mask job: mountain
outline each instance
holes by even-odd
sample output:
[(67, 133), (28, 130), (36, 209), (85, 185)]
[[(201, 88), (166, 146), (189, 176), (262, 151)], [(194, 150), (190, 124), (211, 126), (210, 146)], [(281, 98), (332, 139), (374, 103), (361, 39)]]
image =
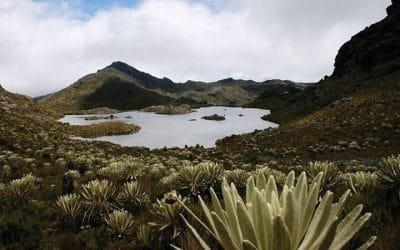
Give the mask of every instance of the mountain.
[(96, 73), (87, 75), (68, 87), (56, 93), (39, 100), (38, 101), (43, 103), (56, 110), (64, 112), (72, 112), (84, 109), (90, 109), (104, 107), (127, 110), (130, 109), (138, 109), (153, 105), (158, 105), (173, 100), (173, 98), (159, 94), (157, 92), (145, 89), (138, 85), (134, 79), (113, 68), (107, 68)]
[(295, 88), (277, 100), (275, 93), (267, 91), (258, 97), (250, 106), (272, 108), (274, 112), (266, 118), (279, 122), (288, 122), (318, 110), (335, 104), (346, 98), (350, 98), (355, 95), (372, 91), (385, 92), (389, 89), (397, 89), (399, 85), (398, 78), (400, 67), (400, 25), (399, 0), (392, 0), (392, 5), (387, 9), (388, 15), (385, 19), (364, 29), (364, 30), (352, 37), (350, 41), (346, 42), (340, 49), (335, 60), (335, 67), (332, 75), (322, 80), (318, 83), (305, 88), (301, 91)]
[(121, 62), (113, 62), (112, 64), (94, 73), (83, 77), (70, 86), (56, 93), (36, 98), (37, 102), (42, 102), (52, 108), (66, 113), (73, 112), (84, 109), (89, 109), (105, 107), (123, 110), (139, 109), (153, 105), (170, 104), (176, 105), (183, 104), (189, 104), (193, 106), (215, 105), (236, 106), (241, 106), (252, 101), (259, 95), (273, 86), (281, 85), (285, 86), (289, 83), (296, 86), (295, 82), (276, 80), (270, 80), (262, 82), (257, 82), (250, 80), (237, 80), (229, 78), (214, 82), (202, 82), (188, 81), (184, 83), (176, 83), (167, 78), (158, 78), (147, 73), (140, 71), (125, 63)]

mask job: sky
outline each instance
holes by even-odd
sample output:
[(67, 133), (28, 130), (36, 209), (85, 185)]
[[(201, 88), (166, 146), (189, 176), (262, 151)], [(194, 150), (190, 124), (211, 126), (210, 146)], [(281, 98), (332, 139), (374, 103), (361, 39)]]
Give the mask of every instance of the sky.
[(31, 96), (38, 96), (54, 92), (68, 86), (83, 76), (105, 67), (115, 61), (123, 61), (138, 69), (159, 77), (167, 77), (177, 82), (184, 82), (188, 80), (213, 81), (229, 77), (255, 80), (259, 81), (276, 78), (307, 82), (317, 81), (333, 71), (334, 59), (340, 46), (358, 32), (385, 17), (385, 10), (391, 0), (130, 0), (0, 0), (0, 84), (7, 90)]

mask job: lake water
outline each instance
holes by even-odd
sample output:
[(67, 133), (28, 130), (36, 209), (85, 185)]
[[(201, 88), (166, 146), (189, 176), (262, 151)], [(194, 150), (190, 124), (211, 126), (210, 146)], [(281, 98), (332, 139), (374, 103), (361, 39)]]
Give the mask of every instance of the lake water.
[[(114, 121), (120, 121), (138, 125), (142, 128), (138, 133), (130, 135), (100, 137), (95, 139), (110, 142), (124, 146), (142, 146), (150, 148), (175, 147), (194, 146), (197, 144), (207, 147), (215, 147), (215, 140), (234, 134), (239, 134), (252, 132), (256, 129), (264, 129), (272, 127), (277, 127), (278, 125), (261, 119), (262, 116), (271, 113), (267, 110), (259, 109), (228, 107), (208, 107), (197, 109), (193, 113), (181, 115), (162, 115), (151, 113), (136, 111), (125, 112), (116, 114)], [(106, 121), (104, 120), (87, 121), (85, 118), (91, 115), (67, 115), (59, 121), (73, 125), (88, 125)], [(226, 120), (220, 121), (205, 120), (200, 117), (214, 114), (225, 116)], [(133, 118), (127, 118), (128, 115)]]

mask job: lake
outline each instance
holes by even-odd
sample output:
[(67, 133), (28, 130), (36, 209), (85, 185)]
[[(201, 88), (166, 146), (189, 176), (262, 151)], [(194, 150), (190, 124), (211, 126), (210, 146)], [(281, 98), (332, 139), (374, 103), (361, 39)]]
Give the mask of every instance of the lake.
[[(207, 147), (214, 147), (216, 140), (235, 134), (240, 134), (252, 132), (256, 129), (264, 129), (272, 127), (279, 127), (274, 123), (262, 120), (262, 116), (270, 113), (270, 110), (248, 108), (228, 107), (214, 107), (197, 108), (193, 113), (181, 115), (162, 115), (151, 113), (136, 111), (132, 111), (114, 114), (115, 117), (114, 121), (121, 121), (127, 123), (132, 123), (140, 126), (141, 130), (137, 134), (116, 136), (107, 136), (96, 138), (95, 140), (107, 141), (124, 146), (142, 146), (150, 148), (175, 147), (194, 146), (197, 144)], [(101, 122), (105, 122), (105, 120), (97, 120), (91, 121), (85, 120), (85, 117), (89, 117), (92, 115), (67, 115), (59, 121), (73, 125), (88, 125)], [(216, 114), (226, 117), (226, 119), (222, 121), (204, 120), (200, 117)]]

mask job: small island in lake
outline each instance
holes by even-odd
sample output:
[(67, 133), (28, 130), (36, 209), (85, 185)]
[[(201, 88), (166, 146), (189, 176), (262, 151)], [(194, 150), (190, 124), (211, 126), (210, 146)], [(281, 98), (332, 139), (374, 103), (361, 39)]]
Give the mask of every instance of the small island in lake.
[(111, 115), (103, 116), (93, 116), (85, 117), (84, 119), (87, 121), (102, 120), (112, 120), (116, 117), (112, 114)]
[(193, 112), (190, 106), (191, 105), (184, 104), (182, 105), (177, 106), (169, 105), (161, 105), (148, 107), (141, 110), (141, 111), (146, 112), (153, 112), (157, 114), (177, 115), (182, 114), (188, 114)]
[(203, 116), (202, 119), (207, 120), (221, 121), (225, 120), (225, 117), (217, 114), (213, 114), (215, 115)]
[(86, 138), (93, 138), (105, 136), (120, 135), (126, 135), (136, 133), (142, 128), (134, 124), (128, 124), (121, 122), (106, 122), (102, 123), (88, 125), (70, 125), (72, 135), (81, 137)]

